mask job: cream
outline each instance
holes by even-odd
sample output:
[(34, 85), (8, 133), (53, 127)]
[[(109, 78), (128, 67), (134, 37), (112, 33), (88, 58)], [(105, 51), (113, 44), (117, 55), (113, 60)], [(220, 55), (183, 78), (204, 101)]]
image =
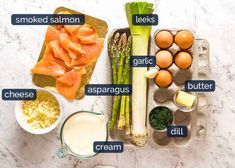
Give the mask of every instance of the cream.
[(81, 112), (74, 115), (66, 121), (63, 131), (64, 142), (68, 145), (73, 152), (79, 155), (92, 155), (94, 154), (93, 149), (93, 143), (96, 141), (105, 141), (107, 136), (106, 124), (106, 120), (104, 115), (98, 115), (90, 113), (85, 112)]

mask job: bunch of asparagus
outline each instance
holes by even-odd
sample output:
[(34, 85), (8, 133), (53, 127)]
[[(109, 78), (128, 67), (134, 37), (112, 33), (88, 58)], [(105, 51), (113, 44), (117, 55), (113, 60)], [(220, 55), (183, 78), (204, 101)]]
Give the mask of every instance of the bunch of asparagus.
[[(109, 55), (111, 59), (112, 71), (113, 78), (112, 79), (112, 83), (115, 84), (130, 84), (130, 65), (131, 43), (131, 36), (127, 37), (127, 33), (116, 33), (113, 38), (110, 38), (108, 43), (108, 47)], [(112, 115), (111, 120), (109, 126), (111, 130), (115, 128), (121, 130), (125, 129), (127, 134), (130, 134), (131, 117), (130, 113), (131, 109), (130, 102), (130, 96), (124, 95), (120, 96), (114, 96), (113, 100)]]

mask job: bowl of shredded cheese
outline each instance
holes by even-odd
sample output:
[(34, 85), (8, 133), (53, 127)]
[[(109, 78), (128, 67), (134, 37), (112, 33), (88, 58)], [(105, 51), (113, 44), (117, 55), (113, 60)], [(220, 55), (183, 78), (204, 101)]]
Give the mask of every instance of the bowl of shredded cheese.
[(16, 119), (19, 124), (22, 128), (28, 132), (35, 134), (44, 134), (49, 132), (56, 128), (58, 125), (62, 117), (62, 107), (60, 103), (56, 97), (53, 93), (47, 90), (43, 89), (37, 89), (37, 93), (36, 100), (28, 100), (20, 101), (16, 102), (15, 109), (15, 113)]

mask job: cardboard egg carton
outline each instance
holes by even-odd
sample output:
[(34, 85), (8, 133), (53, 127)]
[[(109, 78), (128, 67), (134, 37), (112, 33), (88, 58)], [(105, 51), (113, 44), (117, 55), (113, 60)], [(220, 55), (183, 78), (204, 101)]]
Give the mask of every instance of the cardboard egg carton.
[[(191, 112), (184, 112), (177, 108), (174, 103), (173, 100), (174, 95), (178, 89), (183, 88), (185, 81), (193, 79), (195, 80), (200, 79), (207, 79), (209, 71), (209, 46), (207, 41), (203, 39), (196, 39), (195, 37), (194, 44), (190, 48), (186, 50), (181, 50), (187, 52), (191, 54), (193, 59), (192, 65), (188, 69), (182, 70), (177, 67), (174, 63), (168, 68), (167, 68), (171, 73), (173, 77), (173, 83), (169, 87), (165, 88), (160, 88), (155, 84), (154, 79), (149, 79), (148, 84), (148, 96), (147, 123), (148, 131), (150, 138), (150, 144), (156, 147), (174, 147), (187, 145), (192, 140), (196, 138), (202, 138), (206, 136), (207, 122), (207, 106), (208, 106), (206, 94), (202, 93), (198, 93), (198, 103), (196, 109)], [(187, 126), (188, 132), (187, 137), (167, 137), (167, 131), (158, 131), (152, 128), (149, 123), (149, 114), (152, 109), (158, 106), (165, 106), (172, 110), (174, 117), (173, 125)], [(150, 55), (155, 55), (161, 49), (156, 45), (155, 40), (156, 34), (163, 29), (157, 30), (152, 37), (150, 41)], [(170, 51), (174, 57), (181, 49), (173, 42), (173, 45), (167, 49), (163, 49)], [(164, 29), (171, 32), (175, 36), (176, 33), (183, 29)]]

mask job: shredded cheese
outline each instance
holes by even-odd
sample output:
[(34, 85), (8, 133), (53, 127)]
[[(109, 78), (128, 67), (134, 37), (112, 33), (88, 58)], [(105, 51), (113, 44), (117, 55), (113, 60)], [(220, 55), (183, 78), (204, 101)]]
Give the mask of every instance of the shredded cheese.
[(27, 123), (31, 125), (34, 128), (39, 129), (48, 127), (54, 123), (58, 118), (60, 114), (60, 109), (59, 104), (55, 97), (52, 95), (44, 91), (38, 91), (37, 94), (37, 98), (36, 100), (28, 101), (24, 101), (23, 104), (23, 113), (26, 118)]

